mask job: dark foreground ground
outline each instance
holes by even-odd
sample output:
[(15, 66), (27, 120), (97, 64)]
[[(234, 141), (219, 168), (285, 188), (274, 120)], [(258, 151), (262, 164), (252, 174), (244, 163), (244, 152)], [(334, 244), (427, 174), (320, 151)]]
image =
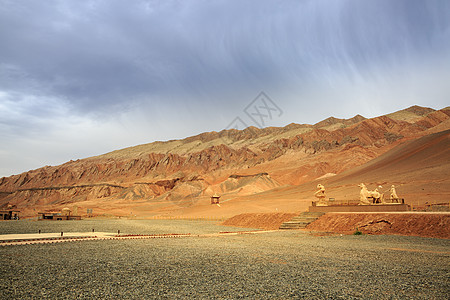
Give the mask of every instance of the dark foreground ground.
[[(89, 241), (0, 247), (0, 299), (28, 299), (32, 298), (87, 299), (112, 298), (116, 299), (187, 298), (219, 298), (223, 299), (246, 298), (258, 299), (265, 298), (350, 299), (354, 298), (373, 299), (448, 299), (450, 287), (449, 276), (450, 240), (396, 236), (339, 236), (316, 236), (303, 231), (279, 231), (259, 234), (212, 237), (198, 237), (134, 240)], [(128, 221), (130, 228), (146, 228), (143, 233), (161, 233), (176, 232), (179, 227), (181, 232), (208, 233), (214, 229), (218, 232), (224, 229), (209, 222), (197, 222), (167, 221)]]

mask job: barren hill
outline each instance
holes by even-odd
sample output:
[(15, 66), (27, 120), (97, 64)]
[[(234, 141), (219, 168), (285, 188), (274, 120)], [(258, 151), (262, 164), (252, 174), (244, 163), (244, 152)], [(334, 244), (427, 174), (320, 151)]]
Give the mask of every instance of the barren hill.
[(369, 184), (374, 188), (377, 186), (383, 186), (383, 190), (387, 191), (393, 183), (396, 187), (400, 195), (414, 205), (423, 205), (427, 202), (430, 203), (448, 203), (450, 196), (450, 179), (448, 175), (450, 172), (450, 130), (440, 132), (431, 134), (403, 144), (393, 149), (373, 160), (361, 166), (343, 173), (328, 181), (330, 186), (343, 191), (342, 187), (359, 181)]
[[(434, 133), (441, 134), (450, 128), (450, 109), (435, 110), (415, 106), (405, 110), (385, 116), (369, 119), (359, 116), (347, 120), (334, 118), (327, 119), (314, 125), (291, 124), (285, 127), (254, 128), (250, 127), (242, 131), (232, 130), (204, 133), (186, 139), (152, 143), (119, 150), (102, 155), (81, 160), (71, 161), (59, 166), (50, 166), (0, 179), (0, 205), (11, 204), (17, 205), (25, 214), (32, 215), (36, 210), (55, 209), (76, 205), (82, 208), (94, 208), (94, 211), (115, 214), (129, 214), (130, 209), (142, 215), (199, 214), (230, 214), (234, 212), (283, 210), (287, 211), (303, 209), (305, 204), (288, 205), (292, 199), (307, 198), (303, 192), (310, 191), (315, 179), (322, 178), (335, 187), (353, 184), (351, 172), (367, 172), (359, 167), (376, 158), (371, 164), (393, 165), (385, 161), (390, 149), (400, 156), (422, 145), (423, 141), (409, 144), (407, 149), (397, 145)], [(420, 159), (425, 165), (442, 163), (440, 171), (433, 172), (433, 180), (445, 180), (445, 176), (439, 172), (448, 171), (448, 152), (436, 150), (445, 146), (445, 137), (441, 143), (423, 153)], [(382, 171), (372, 174), (394, 180), (394, 174), (417, 174), (407, 180), (419, 181), (420, 172), (413, 173), (410, 168), (421, 169), (416, 163), (419, 157), (414, 157), (396, 165), (396, 172), (386, 177)], [(223, 210), (212, 212), (208, 197), (215, 193), (222, 194)], [(433, 160), (424, 158), (429, 153), (435, 153)], [(378, 181), (369, 177), (367, 183)]]
[(376, 158), (362, 165), (336, 175), (317, 179), (297, 186), (284, 186), (258, 194), (235, 198), (222, 208), (228, 209), (231, 216), (234, 211), (237, 215), (240, 208), (244, 207), (253, 212), (282, 212), (303, 211), (315, 200), (314, 195), (318, 183), (325, 184), (327, 197), (331, 197), (337, 200), (358, 200), (360, 190), (358, 183), (365, 183), (371, 190), (381, 186), (380, 191), (389, 196), (389, 189), (391, 185), (395, 185), (399, 196), (405, 199), (406, 203), (422, 207), (426, 204), (448, 203), (450, 196), (450, 180), (448, 176), (450, 172), (450, 130), (447, 130), (408, 141), (395, 147)]

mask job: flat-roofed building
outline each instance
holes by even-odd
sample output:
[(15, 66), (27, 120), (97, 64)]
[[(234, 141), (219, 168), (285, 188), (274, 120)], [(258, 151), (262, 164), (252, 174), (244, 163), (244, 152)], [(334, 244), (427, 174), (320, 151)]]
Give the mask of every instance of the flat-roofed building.
[(20, 211), (16, 209), (7, 209), (5, 210), (0, 210), (0, 220), (19, 220), (19, 215)]

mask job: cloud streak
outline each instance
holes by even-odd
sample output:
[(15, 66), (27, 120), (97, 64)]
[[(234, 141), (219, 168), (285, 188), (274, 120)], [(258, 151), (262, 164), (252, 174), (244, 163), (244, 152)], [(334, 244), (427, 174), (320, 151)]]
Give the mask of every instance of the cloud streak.
[[(3, 166), (12, 152), (26, 155), (27, 144), (39, 144), (39, 135), (50, 136), (54, 144), (64, 140), (64, 134), (56, 128), (63, 128), (81, 143), (76, 151), (59, 146), (59, 159), (51, 159), (53, 154), (39, 156), (34, 164), (13, 163), (18, 166), (2, 167), (0, 176), (85, 155), (92, 155), (133, 144), (180, 137), (208, 130), (222, 130), (263, 89), (287, 112), (274, 125), (283, 125), (293, 122), (316, 122), (331, 115), (347, 117), (357, 113), (373, 116), (415, 104), (427, 105), (438, 108), (448, 105), (450, 69), (450, 4), (446, 1), (358, 1), (354, 0), (332, 1), (203, 1), (199, 0), (179, 1), (63, 1), (51, 0), (43, 2), (20, 0), (14, 1), (0, 0), (0, 136), (4, 141), (0, 147)], [(92, 133), (91, 151), (85, 151), (81, 131)], [(101, 136), (114, 136), (115, 143)]]

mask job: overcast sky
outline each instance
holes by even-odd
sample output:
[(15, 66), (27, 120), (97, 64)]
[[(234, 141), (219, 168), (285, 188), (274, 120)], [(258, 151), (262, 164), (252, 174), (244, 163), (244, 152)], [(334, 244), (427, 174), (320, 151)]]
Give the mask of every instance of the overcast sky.
[[(0, 178), (46, 165), (57, 165), (69, 160), (87, 157), (138, 144), (181, 138), (207, 131), (217, 131), (231, 127), (237, 116), (244, 125), (284, 126), (290, 123), (315, 123), (329, 116), (348, 118), (357, 114), (373, 117), (408, 107), (415, 104), (439, 109), (450, 105), (450, 1), (381, 0), (371, 1), (350, 0), (270, 1), (258, 0), (220, 1), (192, 0), (174, 1), (70, 0), (64, 1), (0, 0)], [(274, 109), (265, 111), (272, 114), (263, 125), (248, 110), (262, 101)], [(253, 100), (263, 91), (271, 99)]]

